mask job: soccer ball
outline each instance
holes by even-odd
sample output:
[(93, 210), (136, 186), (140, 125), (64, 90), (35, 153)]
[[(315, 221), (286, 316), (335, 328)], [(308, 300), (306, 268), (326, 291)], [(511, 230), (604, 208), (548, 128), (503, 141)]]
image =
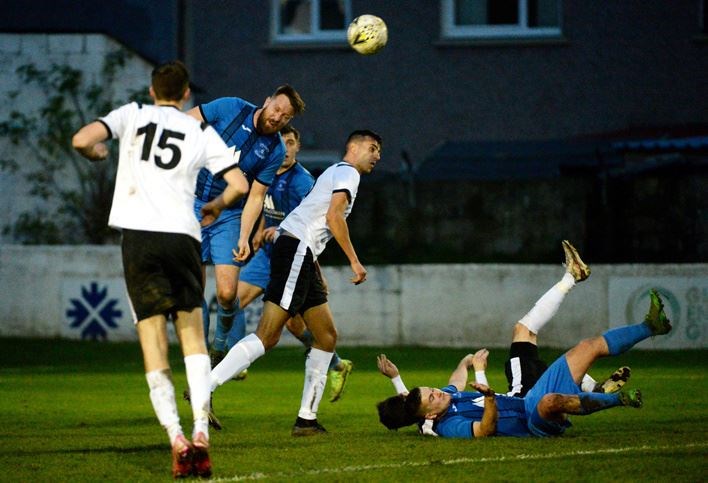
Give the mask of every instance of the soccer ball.
[(349, 26), (347, 32), (347, 38), (350, 45), (355, 51), (363, 55), (372, 55), (380, 51), (386, 45), (388, 37), (387, 27), (384, 21), (379, 17), (369, 14), (365, 14), (354, 19)]

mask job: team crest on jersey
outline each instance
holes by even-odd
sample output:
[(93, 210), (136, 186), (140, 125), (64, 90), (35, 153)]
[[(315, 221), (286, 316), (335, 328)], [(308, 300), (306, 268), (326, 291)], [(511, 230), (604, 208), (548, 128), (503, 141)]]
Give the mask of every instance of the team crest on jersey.
[(259, 158), (262, 159), (266, 156), (267, 151), (267, 147), (264, 143), (259, 143), (254, 150), (255, 155)]

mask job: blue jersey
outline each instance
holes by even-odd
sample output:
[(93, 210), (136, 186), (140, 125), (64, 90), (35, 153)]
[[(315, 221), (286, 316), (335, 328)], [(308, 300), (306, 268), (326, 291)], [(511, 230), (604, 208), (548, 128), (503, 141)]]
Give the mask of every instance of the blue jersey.
[[(199, 108), (203, 119), (213, 127), (229, 147), (234, 146), (241, 151), (239, 165), (250, 185), (255, 180), (262, 184), (267, 186), (271, 184), (277, 171), (285, 157), (285, 147), (279, 133), (271, 135), (260, 135), (256, 132), (253, 116), (257, 107), (239, 97), (220, 98), (206, 104), (201, 104)], [(222, 179), (215, 179), (207, 169), (201, 169), (197, 180), (196, 195), (197, 199), (206, 202), (218, 197), (226, 187), (226, 182)], [(229, 210), (242, 209), (247, 199), (244, 198)]]
[(299, 205), (302, 200), (311, 190), (315, 182), (314, 178), (308, 170), (299, 163), (296, 163), (286, 171), (277, 175), (267, 191), (264, 202), (264, 215), (266, 228), (280, 225), (282, 221), (293, 209)]
[[(461, 392), (453, 385), (449, 385), (441, 390), (452, 395), (452, 400), (447, 411), (433, 427), (440, 437), (461, 438), (474, 438), (472, 426), (475, 421), (481, 421), (484, 409), (483, 395), (478, 392)], [(532, 435), (528, 428), (524, 402), (525, 399), (500, 395), (495, 396), (498, 414), (496, 436), (510, 436), (523, 437)]]

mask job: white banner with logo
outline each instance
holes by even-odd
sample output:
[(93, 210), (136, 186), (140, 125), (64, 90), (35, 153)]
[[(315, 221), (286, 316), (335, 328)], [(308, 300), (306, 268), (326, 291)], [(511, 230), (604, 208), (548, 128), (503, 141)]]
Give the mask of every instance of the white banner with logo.
[(638, 348), (651, 349), (690, 348), (704, 348), (706, 344), (706, 331), (708, 320), (708, 277), (703, 277), (610, 277), (608, 286), (609, 314), (610, 327), (614, 327), (641, 322), (649, 309), (649, 290), (654, 287), (661, 294), (665, 307), (665, 312), (671, 321), (673, 329), (668, 335), (651, 338), (637, 345)]

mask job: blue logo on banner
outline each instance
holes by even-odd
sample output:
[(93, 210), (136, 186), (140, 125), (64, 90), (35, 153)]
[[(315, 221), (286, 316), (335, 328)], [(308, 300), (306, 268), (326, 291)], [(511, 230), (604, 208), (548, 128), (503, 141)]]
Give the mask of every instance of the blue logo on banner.
[(117, 319), (122, 318), (122, 311), (114, 307), (120, 302), (116, 299), (107, 299), (108, 288), (106, 287), (99, 291), (97, 282), (92, 282), (89, 289), (82, 286), (81, 291), (82, 299), (71, 299), (70, 302), (73, 307), (66, 310), (66, 316), (71, 319), (70, 327), (73, 329), (81, 329), (81, 339), (102, 340), (106, 340), (108, 335), (107, 328), (114, 329), (118, 327)]

